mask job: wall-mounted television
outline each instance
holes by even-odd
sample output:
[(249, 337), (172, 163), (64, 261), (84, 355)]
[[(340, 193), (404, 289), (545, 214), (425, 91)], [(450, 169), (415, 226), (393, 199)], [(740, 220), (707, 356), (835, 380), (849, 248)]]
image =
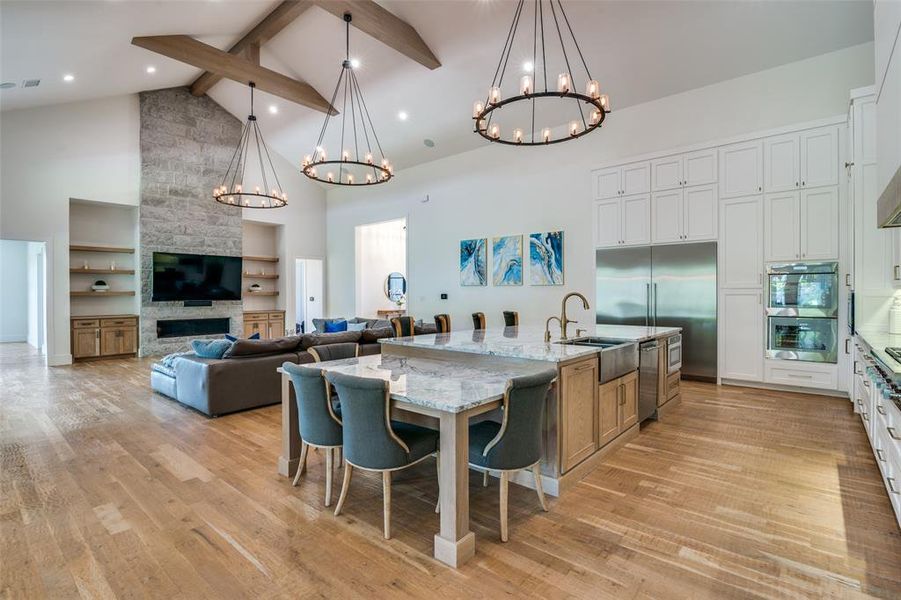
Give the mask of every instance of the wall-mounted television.
[(185, 254), (153, 252), (152, 301), (191, 301), (240, 300), (242, 289), (242, 258), (233, 256)]

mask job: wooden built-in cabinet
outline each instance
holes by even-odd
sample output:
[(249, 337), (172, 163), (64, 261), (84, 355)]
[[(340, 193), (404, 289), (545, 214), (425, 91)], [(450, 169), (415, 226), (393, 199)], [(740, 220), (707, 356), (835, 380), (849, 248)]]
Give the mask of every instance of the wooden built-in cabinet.
[(138, 347), (138, 337), (137, 333), (138, 317), (134, 315), (110, 315), (108, 316), (87, 316), (75, 317), (71, 319), (71, 347), (73, 359), (78, 360), (136, 355)]
[(561, 471), (565, 472), (593, 454), (596, 449), (596, 436), (595, 429), (596, 421), (598, 381), (598, 362), (596, 357), (576, 363), (563, 366), (560, 370), (560, 393), (562, 424), (560, 429), (561, 441)]
[(638, 374), (636, 370), (621, 377), (598, 386), (598, 403), (597, 448), (601, 448), (627, 430), (638, 423)]
[(260, 339), (270, 339), (283, 337), (285, 332), (285, 311), (281, 310), (273, 310), (271, 311), (252, 311), (243, 313), (243, 337), (248, 338), (259, 332)]

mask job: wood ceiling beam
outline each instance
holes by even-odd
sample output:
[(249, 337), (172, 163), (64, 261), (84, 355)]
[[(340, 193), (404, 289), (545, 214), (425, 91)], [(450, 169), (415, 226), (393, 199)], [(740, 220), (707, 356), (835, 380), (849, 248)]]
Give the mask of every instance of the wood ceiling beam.
[(351, 24), (356, 28), (413, 60), (432, 70), (441, 66), (440, 62), (415, 29), (410, 25), (379, 5), (373, 0), (312, 0), (317, 5), (342, 19), (345, 12), (350, 12), (353, 18)]
[(293, 102), (324, 112), (339, 114), (312, 86), (256, 64), (246, 58), (223, 51), (185, 35), (164, 35), (157, 36), (133, 37), (132, 44), (202, 69), (245, 85), (253, 81), (259, 89)]
[[(259, 47), (267, 42), (314, 4), (311, 0), (284, 0), (249, 32), (230, 48), (228, 52), (235, 55), (243, 55), (252, 60), (252, 56), (246, 53), (255, 51), (252, 47), (256, 46), (256, 64), (259, 64)], [(206, 71), (191, 84), (191, 93), (196, 96), (201, 96), (205, 94), (217, 83), (222, 79), (221, 75)]]

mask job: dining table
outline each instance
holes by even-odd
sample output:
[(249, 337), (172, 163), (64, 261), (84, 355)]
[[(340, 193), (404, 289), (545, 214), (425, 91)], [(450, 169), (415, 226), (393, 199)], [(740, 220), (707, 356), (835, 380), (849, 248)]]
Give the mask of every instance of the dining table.
[[(388, 381), (392, 414), (392, 418), (420, 423), (424, 421), (436, 422), (439, 433), (439, 483), (440, 527), (434, 538), (434, 558), (450, 566), (459, 567), (475, 555), (475, 534), (470, 529), (468, 463), (470, 419), (498, 408), (502, 402), (507, 382), (513, 377), (535, 373), (546, 367), (536, 362), (509, 363), (462, 361), (381, 354), (332, 361), (302, 364), (302, 367)], [(292, 477), (298, 467), (301, 447), (296, 399), (290, 376), (279, 368), (282, 378), (282, 446), (277, 472), (286, 477)]]

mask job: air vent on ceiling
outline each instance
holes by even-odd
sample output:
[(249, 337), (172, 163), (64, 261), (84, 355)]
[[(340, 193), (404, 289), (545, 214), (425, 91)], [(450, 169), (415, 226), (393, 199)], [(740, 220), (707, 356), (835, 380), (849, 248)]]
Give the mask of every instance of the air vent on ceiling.
[(0, 83), (0, 90), (2, 90), (11, 89), (16, 87), (16, 84), (13, 82), (4, 82)]
[(41, 80), (39, 79), (26, 79), (28, 80), (24, 80), (21, 87), (23, 88), (27, 88), (36, 87), (40, 85)]

